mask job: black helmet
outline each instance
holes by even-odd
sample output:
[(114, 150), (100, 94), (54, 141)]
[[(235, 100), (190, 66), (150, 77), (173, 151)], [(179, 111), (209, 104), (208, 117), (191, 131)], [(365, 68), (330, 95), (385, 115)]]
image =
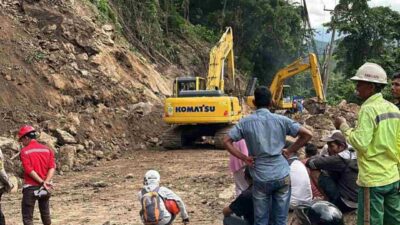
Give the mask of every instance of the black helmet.
[(333, 204), (329, 202), (325, 201), (317, 201), (309, 205), (300, 205), (296, 207), (294, 211), (297, 218), (301, 225), (344, 225), (343, 216), (341, 211)]

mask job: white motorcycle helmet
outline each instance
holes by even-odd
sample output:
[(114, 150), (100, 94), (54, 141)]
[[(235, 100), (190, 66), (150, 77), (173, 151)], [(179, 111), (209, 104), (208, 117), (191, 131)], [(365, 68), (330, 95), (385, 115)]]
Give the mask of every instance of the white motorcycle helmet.
[(157, 185), (160, 181), (160, 175), (158, 171), (154, 170), (150, 170), (146, 172), (144, 178), (144, 185), (147, 185), (157, 183)]

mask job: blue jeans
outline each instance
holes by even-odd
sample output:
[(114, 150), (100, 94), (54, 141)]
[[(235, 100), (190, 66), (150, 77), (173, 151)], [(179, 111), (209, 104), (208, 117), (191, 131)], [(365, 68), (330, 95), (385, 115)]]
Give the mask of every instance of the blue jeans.
[(289, 175), (284, 178), (267, 182), (253, 181), (253, 194), (254, 216), (255, 220), (254, 225), (286, 225), (288, 216), (289, 207), (291, 191), (290, 184), (290, 179)]

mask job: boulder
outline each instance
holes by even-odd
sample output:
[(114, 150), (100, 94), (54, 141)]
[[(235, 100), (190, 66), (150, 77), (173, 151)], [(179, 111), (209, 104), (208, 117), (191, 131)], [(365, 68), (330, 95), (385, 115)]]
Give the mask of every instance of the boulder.
[(146, 115), (150, 114), (152, 112), (153, 108), (153, 104), (149, 102), (145, 103), (146, 102), (139, 102), (139, 103), (127, 106), (129, 110), (139, 114)]
[(55, 133), (58, 140), (58, 143), (62, 145), (69, 144), (73, 144), (77, 143), (76, 139), (69, 133), (66, 131), (60, 129), (56, 129)]
[(18, 151), (19, 147), (18, 149), (18, 144), (16, 140), (9, 138), (4, 137), (0, 137), (0, 149), (10, 149), (16, 151)]
[(66, 146), (62, 146), (59, 151), (59, 161), (61, 166), (61, 170), (65, 172), (69, 171), (73, 167), (75, 159), (76, 150), (75, 146), (69, 145), (64, 145)]
[(41, 132), (39, 137), (38, 140), (38, 141), (43, 143), (54, 150), (55, 152), (56, 148), (55, 147), (57, 143), (57, 138), (54, 137), (44, 132)]

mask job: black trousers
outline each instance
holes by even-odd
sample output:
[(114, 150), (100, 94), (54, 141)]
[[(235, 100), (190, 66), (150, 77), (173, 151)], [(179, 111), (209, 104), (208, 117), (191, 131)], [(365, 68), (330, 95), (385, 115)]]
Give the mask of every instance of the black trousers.
[(22, 208), (22, 214), (23, 224), (26, 225), (33, 225), (33, 217), (34, 209), (36, 201), (38, 201), (39, 205), (39, 209), (43, 225), (51, 225), (50, 209), (49, 205), (50, 193), (47, 195), (39, 198), (34, 195), (34, 191), (39, 189), (40, 187), (36, 186), (32, 186), (23, 189), (23, 194), (21, 210)]
[(0, 225), (5, 225), (6, 223), (5, 222), (5, 218), (3, 213), (1, 209), (1, 197), (3, 193), (4, 192), (0, 192)]

